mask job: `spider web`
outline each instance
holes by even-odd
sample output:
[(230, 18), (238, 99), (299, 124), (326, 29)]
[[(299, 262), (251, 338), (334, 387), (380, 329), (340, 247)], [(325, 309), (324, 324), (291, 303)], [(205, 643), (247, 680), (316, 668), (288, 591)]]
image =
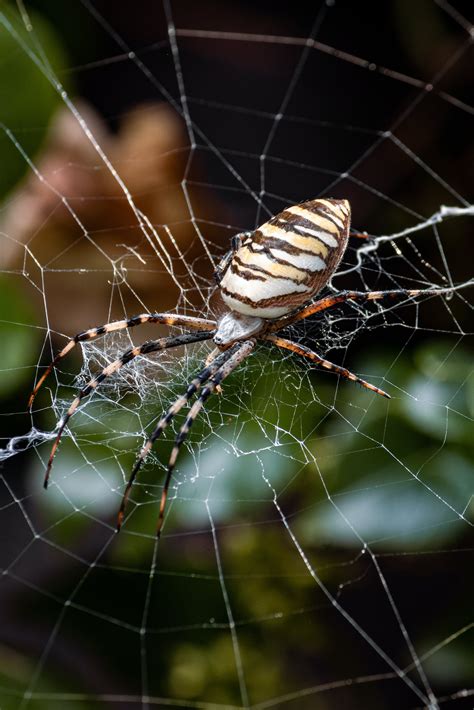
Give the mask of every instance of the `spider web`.
[[(0, 31), (10, 44), (9, 61), (20, 56), (57, 99), (53, 125), (73, 137), (60, 154), (52, 132), (38, 152), (29, 137), (47, 126), (3, 120), (3, 147), (16, 155), (27, 175), (5, 200), (0, 217), (7, 309), (2, 316), (6, 397), (0, 517), (2, 549), (1, 708), (182, 708), (472, 707), (472, 418), (470, 264), (466, 258), (474, 208), (466, 191), (467, 163), (472, 147), (466, 80), (474, 33), (461, 3), (420, 3), (416, 11), (399, 2), (388, 9), (325, 2), (308, 9), (228, 5), (225, 9), (168, 2), (124, 4), (120, 11), (84, 0), (71, 10), (79, 25), (96, 34), (79, 61), (52, 58), (40, 3), (1, 6)], [(392, 394), (389, 402), (315, 368), (291, 354), (262, 345), (224, 384), (195, 425), (178, 461), (161, 541), (153, 535), (166, 462), (182, 418), (167, 429), (135, 484), (122, 533), (115, 536), (115, 517), (135, 456), (163, 412), (185, 388), (213, 347), (205, 343), (136, 359), (102, 384), (72, 418), (55, 461), (47, 495), (40, 485), (56, 425), (80, 386), (129, 347), (166, 330), (138, 328), (82, 344), (80, 357), (63, 360), (28, 414), (27, 391), (66, 338), (85, 328), (150, 310), (203, 315), (220, 311), (212, 273), (234, 233), (254, 227), (285, 206), (319, 195), (350, 199), (356, 235), (328, 289), (454, 288), (450, 296), (345, 305), (291, 327), (288, 335)], [(420, 49), (421, 65), (396, 45), (405, 32)], [(59, 6), (49, 10), (50, 21), (67, 34)], [(75, 94), (79, 86), (105, 118)]]

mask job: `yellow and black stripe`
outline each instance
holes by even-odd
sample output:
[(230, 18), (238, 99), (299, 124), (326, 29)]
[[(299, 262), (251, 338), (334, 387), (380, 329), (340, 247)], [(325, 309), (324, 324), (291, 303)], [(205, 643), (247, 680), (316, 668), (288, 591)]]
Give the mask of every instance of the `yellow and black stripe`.
[(247, 315), (272, 319), (285, 315), (312, 298), (327, 282), (339, 263), (347, 245), (350, 223), (350, 206), (347, 200), (318, 199), (305, 202), (285, 209), (242, 240), (229, 262), (220, 283), (221, 293), (225, 302), (232, 310)]

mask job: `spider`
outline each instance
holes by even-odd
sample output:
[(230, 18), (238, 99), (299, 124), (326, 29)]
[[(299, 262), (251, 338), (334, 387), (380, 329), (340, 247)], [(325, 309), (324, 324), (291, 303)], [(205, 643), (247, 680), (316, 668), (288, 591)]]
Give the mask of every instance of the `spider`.
[(287, 326), (347, 301), (363, 301), (448, 293), (453, 289), (386, 290), (382, 291), (344, 291), (313, 301), (313, 297), (324, 288), (335, 271), (346, 249), (350, 226), (350, 205), (347, 200), (329, 199), (313, 199), (287, 208), (253, 231), (239, 233), (231, 239), (231, 248), (218, 265), (215, 278), (223, 300), (229, 310), (218, 320), (166, 313), (147, 313), (90, 329), (75, 335), (57, 355), (36, 384), (29, 401), (30, 408), (39, 389), (53, 369), (78, 343), (91, 340), (105, 334), (147, 323), (181, 326), (193, 332), (149, 341), (128, 350), (106, 367), (80, 391), (58, 424), (58, 432), (49, 457), (44, 480), (44, 488), (48, 486), (53, 460), (65, 427), (83, 399), (98, 387), (100, 383), (138, 356), (188, 344), (212, 339), (216, 347), (184, 392), (163, 415), (140, 452), (125, 489), (117, 520), (117, 532), (121, 528), (131, 489), (142, 464), (155, 442), (172, 420), (196, 393), (200, 392), (177, 435), (169, 460), (158, 513), (157, 536), (161, 533), (170, 482), (180, 449), (193, 423), (209, 397), (220, 385), (254, 350), (257, 340), (269, 343), (308, 359), (318, 365), (385, 397), (390, 395), (346, 369), (325, 359), (309, 348), (291, 341), (278, 334)]

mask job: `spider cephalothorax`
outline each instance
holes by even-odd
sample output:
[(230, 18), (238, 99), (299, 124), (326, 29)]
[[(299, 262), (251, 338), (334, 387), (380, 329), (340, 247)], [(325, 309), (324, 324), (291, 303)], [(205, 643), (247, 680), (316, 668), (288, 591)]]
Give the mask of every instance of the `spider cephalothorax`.
[(92, 339), (109, 332), (133, 327), (145, 323), (156, 323), (187, 328), (193, 332), (146, 342), (123, 353), (121, 357), (106, 367), (81, 390), (58, 425), (58, 432), (48, 461), (44, 483), (47, 488), (54, 456), (64, 429), (83, 398), (90, 394), (103, 381), (137, 356), (195, 342), (212, 339), (217, 347), (211, 354), (203, 368), (190, 383), (185, 393), (173, 403), (162, 417), (140, 453), (125, 490), (118, 517), (117, 530), (121, 527), (130, 491), (142, 463), (156, 440), (180, 410), (200, 391), (177, 436), (170, 457), (159, 510), (157, 534), (161, 531), (169, 485), (179, 451), (195, 419), (209, 397), (238, 365), (252, 353), (258, 339), (300, 355), (329, 370), (387, 398), (388, 394), (342, 367), (328, 361), (310, 349), (277, 335), (278, 331), (295, 322), (349, 300), (358, 301), (448, 293), (454, 289), (394, 290), (386, 291), (345, 291), (316, 300), (312, 300), (328, 283), (346, 250), (350, 226), (350, 206), (347, 200), (315, 199), (287, 208), (253, 231), (233, 236), (230, 249), (217, 267), (215, 276), (224, 302), (229, 309), (219, 320), (164, 313), (148, 313), (87, 330), (78, 334), (67, 343), (38, 381), (30, 398), (30, 406), (43, 382), (54, 367), (77, 343)]

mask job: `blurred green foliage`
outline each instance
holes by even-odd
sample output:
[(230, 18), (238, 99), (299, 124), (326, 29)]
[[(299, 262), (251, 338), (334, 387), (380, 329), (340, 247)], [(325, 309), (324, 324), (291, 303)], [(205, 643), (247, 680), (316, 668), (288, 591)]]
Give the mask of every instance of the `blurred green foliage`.
[[(376, 372), (389, 372), (389, 381), (379, 382), (394, 395), (391, 403), (343, 381), (334, 402), (335, 381), (328, 373), (306, 370), (306, 365), (274, 361), (273, 372), (263, 351), (256, 356), (258, 364), (235, 374), (225, 385), (223, 399), (216, 397), (209, 407), (210, 421), (198, 421), (187, 455), (184, 450), (177, 472), (178, 498), (171, 503), (159, 553), (146, 636), (153, 695), (234, 705), (239, 694), (233, 650), (204, 500), (209, 500), (239, 639), (247, 686), (254, 702), (306, 687), (326, 669), (337, 668), (337, 678), (362, 674), (374, 663), (308, 574), (272, 502), (274, 488), (287, 521), (327, 588), (370, 629), (369, 609), (380, 609), (380, 582), (368, 557), (359, 553), (365, 541), (390, 568), (390, 591), (397, 596), (405, 621), (413, 625), (417, 649), (430, 648), (453, 628), (453, 619), (438, 619), (435, 637), (432, 625), (420, 623), (410, 597), (438, 578), (432, 562), (451, 568), (459, 563), (448, 551), (463, 544), (464, 527), (443, 500), (459, 511), (469, 499), (473, 442), (465, 423), (472, 407), (471, 390), (458, 385), (470, 368), (470, 353), (446, 339), (424, 342), (407, 358), (383, 349), (360, 361), (355, 370), (377, 382)], [(90, 574), (73, 601), (65, 637), (76, 647), (93, 636), (92, 656), (113, 677), (119, 667), (123, 683), (134, 685), (139, 654), (137, 632), (128, 633), (127, 626), (139, 628), (154, 544), (154, 526), (164, 468), (172, 437), (157, 446), (157, 459), (146, 466), (131, 497), (138, 505), (108, 551), (106, 563)], [(43, 536), (65, 550), (80, 549), (83, 540), (100, 530), (99, 520), (113, 527), (125, 477), (133, 464), (136, 442), (117, 433), (131, 428), (134, 392), (122, 394), (118, 411), (112, 401), (91, 401), (72, 423), (75, 442), (65, 441), (58, 455), (49, 492), (40, 498)], [(473, 653), (463, 637), (425, 661), (442, 686), (468, 682)], [(72, 582), (85, 574), (87, 566), (60, 565), (50, 583), (58, 600), (67, 599)], [(38, 690), (55, 694), (79, 681), (44, 673)], [(36, 459), (28, 479), (28, 490), (36, 497), (44, 470)], [(365, 692), (367, 708), (385, 702), (382, 685)], [(400, 644), (399, 628), (383, 627), (381, 641)], [(96, 613), (115, 620), (116, 645), (108, 622), (98, 635)], [(467, 618), (470, 596), (457, 596), (456, 616)], [(59, 608), (44, 599), (42, 615), (54, 620)], [(314, 696), (298, 699), (298, 708), (314, 708)], [(318, 696), (318, 707), (333, 707), (331, 696)], [(193, 455), (203, 434), (209, 438), (196, 460)], [(411, 552), (417, 568), (405, 579)], [(147, 405), (151, 418), (157, 415), (152, 396)], [(352, 652), (341, 656), (338, 647), (343, 641)], [(456, 591), (445, 591), (445, 604)], [(390, 615), (379, 610), (386, 622)]]
[[(60, 40), (51, 26), (39, 13), (33, 12), (31, 18), (35, 33), (29, 33), (19, 19), (17, 13), (10, 12), (9, 4), (3, 3), (1, 9), (7, 23), (12, 26), (14, 35), (19, 35), (20, 40), (6, 29), (5, 24), (0, 24), (0, 85), (1, 89), (0, 112), (0, 125), (4, 128), (0, 133), (0, 153), (2, 160), (2, 169), (0, 173), (0, 196), (6, 195), (29, 169), (28, 163), (4, 130), (9, 130), (27, 156), (33, 159), (41, 145), (48, 129), (49, 121), (62, 100), (59, 94), (48, 78), (61, 71), (66, 65), (66, 56)], [(45, 76), (20, 45), (20, 41), (28, 48), (37, 55), (45, 70)], [(69, 80), (65, 76), (65, 87), (68, 88)]]
[(31, 382), (32, 368), (29, 366), (31, 362), (31, 353), (37, 352), (41, 342), (39, 329), (34, 327), (35, 315), (25, 294), (15, 279), (6, 276), (0, 279), (0, 320), (2, 324), (2, 359), (0, 375), (0, 397), (6, 399)]

